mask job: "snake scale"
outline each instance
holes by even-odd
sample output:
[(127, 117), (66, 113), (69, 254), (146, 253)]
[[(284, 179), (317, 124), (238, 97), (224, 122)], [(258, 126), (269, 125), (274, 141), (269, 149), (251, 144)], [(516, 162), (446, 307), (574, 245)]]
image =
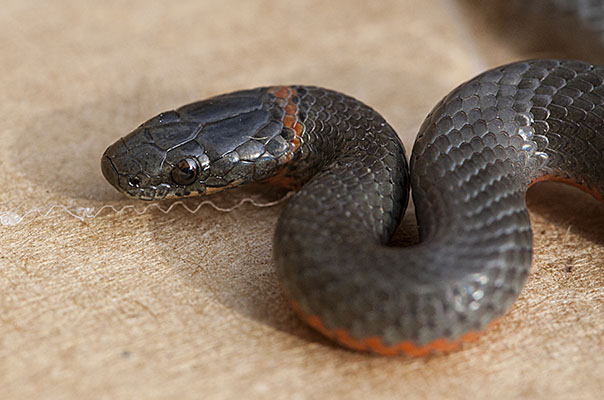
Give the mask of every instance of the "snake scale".
[[(450, 351), (460, 343), (471, 340), (511, 306), (524, 285), (531, 265), (532, 235), (525, 197), (529, 185), (542, 180), (556, 180), (576, 185), (602, 201), (604, 194), (604, 67), (576, 60), (540, 59), (513, 63), (487, 71), (456, 88), (434, 107), (421, 126), (411, 155), (409, 171), (403, 146), (393, 128), (376, 111), (356, 99), (328, 89), (306, 86), (279, 86), (240, 91), (193, 103), (154, 117), (108, 148), (102, 158), (102, 173), (113, 186), (129, 196), (146, 200), (202, 195), (251, 182), (265, 182), (300, 189), (287, 204), (278, 220), (273, 247), (275, 264), (282, 288), (301, 317), (317, 330), (349, 348), (387, 354), (425, 355), (433, 351)], [(406, 208), (411, 185), (421, 241), (415, 245), (398, 249), (387, 245)]]

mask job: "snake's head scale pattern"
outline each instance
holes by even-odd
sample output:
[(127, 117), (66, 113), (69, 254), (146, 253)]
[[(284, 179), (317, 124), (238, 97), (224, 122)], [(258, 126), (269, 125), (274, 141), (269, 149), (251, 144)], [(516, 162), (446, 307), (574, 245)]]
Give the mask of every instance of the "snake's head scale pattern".
[(267, 179), (279, 172), (279, 166), (289, 161), (300, 144), (299, 138), (302, 125), (297, 122), (297, 98), (290, 87), (274, 87), (241, 91), (186, 105), (175, 110), (162, 113), (147, 121), (126, 136), (109, 147), (103, 155), (101, 163), (103, 175), (119, 191), (136, 198), (148, 200), (183, 197), (207, 194), (249, 182)]

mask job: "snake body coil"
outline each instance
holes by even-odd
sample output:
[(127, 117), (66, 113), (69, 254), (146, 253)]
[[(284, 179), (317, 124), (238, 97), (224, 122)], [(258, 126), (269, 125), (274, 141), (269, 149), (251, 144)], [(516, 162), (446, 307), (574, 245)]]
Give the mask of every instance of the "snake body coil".
[[(326, 335), (351, 348), (387, 354), (407, 353), (420, 356), (434, 350), (448, 351), (480, 331), (509, 308), (523, 286), (530, 268), (532, 247), (531, 230), (525, 199), (526, 189), (537, 180), (552, 179), (573, 183), (601, 199), (604, 193), (604, 68), (579, 61), (536, 60), (506, 65), (484, 73), (455, 89), (435, 107), (422, 125), (412, 153), (410, 179), (403, 147), (396, 133), (375, 110), (348, 96), (322, 88), (293, 86), (254, 89), (220, 96), (158, 115), (106, 150), (102, 162), (103, 175), (119, 190), (138, 198), (149, 199), (204, 194), (250, 181), (265, 181), (290, 186), (303, 186), (288, 203), (278, 221), (274, 242), (274, 258), (283, 288), (305, 320)], [(409, 180), (412, 188), (422, 243), (404, 249), (386, 246), (407, 204)]]

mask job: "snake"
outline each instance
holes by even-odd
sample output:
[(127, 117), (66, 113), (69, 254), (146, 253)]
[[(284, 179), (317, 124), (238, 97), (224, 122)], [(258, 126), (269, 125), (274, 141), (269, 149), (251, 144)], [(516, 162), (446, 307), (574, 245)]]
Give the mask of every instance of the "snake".
[[(435, 106), (420, 127), (409, 162), (399, 136), (378, 112), (362, 102), (337, 91), (311, 86), (272, 86), (239, 91), (206, 99), (155, 116), (107, 148), (101, 159), (102, 173), (111, 185), (131, 197), (146, 200), (177, 198), (209, 194), (255, 181), (297, 189), (280, 214), (274, 234), (273, 253), (278, 279), (294, 310), (312, 327), (347, 348), (387, 355), (408, 354), (416, 357), (436, 352), (448, 352), (473, 339), (507, 311), (518, 296), (527, 279), (532, 259), (532, 234), (525, 198), (527, 189), (536, 182), (550, 179), (575, 185), (602, 201), (604, 194), (604, 67), (577, 60), (537, 59), (503, 65), (483, 73), (456, 88)], [(401, 248), (388, 245), (409, 200), (410, 185), (421, 242)]]
[[(264, 87), (217, 96), (159, 114), (107, 148), (101, 159), (101, 171), (109, 183), (122, 193), (141, 200), (167, 199), (209, 194), (256, 181), (297, 190), (279, 216), (273, 239), (273, 257), (280, 285), (296, 313), (313, 328), (346, 348), (386, 355), (424, 356), (436, 352), (447, 353), (474, 339), (510, 309), (526, 282), (532, 260), (532, 232), (525, 198), (528, 187), (539, 181), (552, 180), (576, 186), (600, 200), (604, 200), (604, 67), (580, 60), (538, 59), (507, 64), (484, 72), (454, 89), (433, 108), (419, 129), (409, 163), (398, 135), (377, 111), (360, 101), (339, 92), (319, 87), (295, 85)], [(570, 47), (577, 50), (586, 43), (604, 44), (604, 0), (536, 0), (530, 3), (488, 1), (484, 7), (502, 7), (498, 15), (508, 22), (520, 15), (524, 25), (565, 39), (576, 36), (586, 39)], [(392, 247), (389, 242), (406, 209), (411, 188), (421, 242), (407, 247)]]

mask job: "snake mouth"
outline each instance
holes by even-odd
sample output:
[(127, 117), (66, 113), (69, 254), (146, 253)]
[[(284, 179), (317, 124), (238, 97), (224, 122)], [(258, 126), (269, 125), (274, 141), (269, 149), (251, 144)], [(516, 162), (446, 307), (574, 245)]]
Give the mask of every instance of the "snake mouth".
[(181, 199), (189, 197), (193, 197), (205, 194), (206, 192), (198, 190), (191, 191), (181, 187), (174, 188), (167, 184), (162, 183), (157, 185), (149, 185), (142, 187), (131, 187), (125, 190), (120, 189), (122, 192), (130, 197), (145, 201), (160, 200), (166, 200)]
[(169, 189), (168, 185), (160, 185), (156, 187), (154, 186), (143, 188), (139, 191), (137, 198), (144, 200), (158, 200), (165, 199), (168, 193)]

